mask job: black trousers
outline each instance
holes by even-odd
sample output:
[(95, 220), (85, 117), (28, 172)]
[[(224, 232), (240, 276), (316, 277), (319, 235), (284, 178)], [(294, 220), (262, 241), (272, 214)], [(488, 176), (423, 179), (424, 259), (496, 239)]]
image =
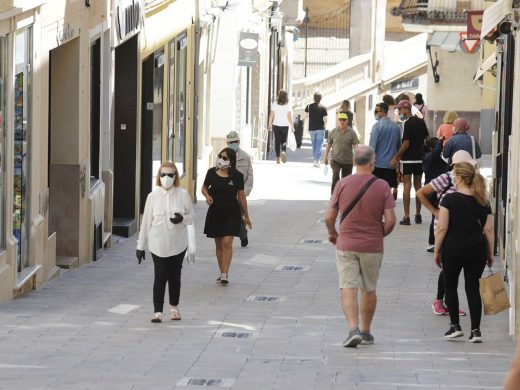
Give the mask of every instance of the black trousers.
[(288, 132), (289, 127), (287, 126), (277, 126), (273, 125), (272, 127), (275, 140), (275, 149), (276, 157), (280, 157), (280, 150), (284, 152), (286, 151), (286, 147)]
[(154, 277), (153, 294), (154, 312), (163, 312), (164, 298), (166, 286), (168, 282), (169, 300), (170, 305), (177, 306), (179, 302), (181, 283), (181, 273), (182, 265), (186, 250), (174, 256), (165, 258), (157, 256), (152, 253), (152, 256), (154, 264)]
[(479, 329), (482, 312), (482, 304), (479, 287), (479, 280), (485, 268), (487, 255), (487, 243), (483, 242), (478, 244), (455, 250), (443, 250), (442, 255), (442, 263), (444, 276), (446, 301), (450, 316), (451, 324), (459, 324), (459, 303), (457, 289), (460, 272), (464, 270), (465, 288), (470, 313), (471, 323), (471, 329)]

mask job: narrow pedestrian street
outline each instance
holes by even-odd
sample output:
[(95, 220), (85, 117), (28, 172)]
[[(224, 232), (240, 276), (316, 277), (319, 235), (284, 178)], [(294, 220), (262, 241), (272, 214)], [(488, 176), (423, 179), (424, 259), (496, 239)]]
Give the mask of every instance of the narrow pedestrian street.
[[(469, 317), (460, 319), (466, 336), (451, 342), (442, 338), (450, 319), (433, 315), (431, 305), (436, 289), (438, 271), (431, 254), (425, 252), (429, 218), (423, 211), (423, 225), (398, 226), (385, 241), (385, 256), (378, 288), (378, 305), (372, 329), (376, 344), (350, 349), (341, 346), (348, 332), (340, 304), (333, 246), (328, 243), (324, 220), (330, 188), (330, 171), (326, 177), (322, 168), (312, 168), (310, 146), (304, 144), (304, 148), (288, 155), (288, 164), (276, 165), (273, 160), (254, 163), (255, 181), (249, 204), (253, 226), (246, 249), (236, 239), (229, 287), (216, 285), (217, 269), (213, 241), (202, 235), (206, 206), (201, 195), (196, 206), (197, 255), (196, 264), (184, 264), (180, 307), (183, 321), (170, 321), (167, 317), (162, 324), (151, 324), (153, 264), (149, 252), (140, 266), (135, 258), (136, 238), (122, 239), (105, 252), (102, 259), (76, 270), (67, 272), (38, 290), (0, 306), (0, 389), (96, 389), (140, 389), (227, 388), (244, 390), (273, 389), (500, 389), (514, 350), (514, 343), (508, 333), (508, 312), (482, 317), (483, 344), (469, 344)], [(467, 309), (461, 278), (461, 307)], [(402, 203), (399, 199), (396, 210), (398, 218), (402, 217)], [(494, 271), (502, 270), (498, 263)]]

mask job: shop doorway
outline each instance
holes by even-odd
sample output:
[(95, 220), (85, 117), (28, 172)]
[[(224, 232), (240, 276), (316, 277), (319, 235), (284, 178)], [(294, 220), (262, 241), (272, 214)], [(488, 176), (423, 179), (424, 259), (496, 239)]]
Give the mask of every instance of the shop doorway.
[(49, 192), (50, 197), (49, 218), (49, 235), (56, 231), (56, 253), (58, 257), (79, 258), (79, 229), (81, 188), (79, 184), (80, 178), (79, 128), (80, 106), (80, 85), (79, 81), (80, 73), (80, 41), (78, 37), (54, 49), (49, 52), (49, 103), (48, 160)]
[(144, 213), (144, 207), (147, 195), (151, 192), (155, 185), (156, 174), (161, 164), (162, 158), (162, 137), (163, 117), (164, 63), (164, 50), (159, 50), (144, 60), (142, 67), (142, 104), (141, 129), (140, 194), (140, 213)]
[(137, 105), (138, 83), (138, 34), (123, 43), (115, 49), (114, 119), (114, 185), (113, 208), (113, 234), (128, 237), (135, 233), (137, 229), (136, 212), (136, 179), (137, 157)]

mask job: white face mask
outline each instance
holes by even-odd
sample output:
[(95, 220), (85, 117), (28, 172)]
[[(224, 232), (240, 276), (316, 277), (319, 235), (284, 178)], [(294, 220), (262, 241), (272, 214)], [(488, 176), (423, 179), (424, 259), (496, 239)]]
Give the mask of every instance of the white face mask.
[(172, 178), (168, 176), (164, 176), (159, 178), (162, 186), (164, 189), (168, 189), (172, 187), (174, 183), (175, 176)]
[(230, 166), (230, 160), (226, 161), (221, 158), (220, 157), (217, 161), (217, 166), (220, 168), (226, 169), (227, 168)]

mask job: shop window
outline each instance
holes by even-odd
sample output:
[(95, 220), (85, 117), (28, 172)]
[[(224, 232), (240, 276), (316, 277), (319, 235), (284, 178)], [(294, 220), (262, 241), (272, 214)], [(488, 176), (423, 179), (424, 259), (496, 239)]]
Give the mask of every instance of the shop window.
[[(6, 177), (5, 172), (5, 158), (6, 152), (5, 139), (6, 107), (5, 103), (6, 79), (6, 64), (7, 52), (6, 37), (0, 37), (0, 194), (5, 194), (5, 181)], [(5, 248), (5, 215), (4, 211), (5, 207), (5, 198), (3, 195), (0, 199), (0, 248)]]
[(186, 121), (187, 99), (187, 34), (185, 33), (170, 41), (169, 47), (169, 58), (170, 62), (169, 67), (169, 123), (168, 146), (168, 159), (174, 161), (181, 176), (185, 173), (186, 159)]
[(31, 118), (31, 110), (32, 60), (32, 27), (15, 32), (14, 53), (15, 58), (14, 87), (14, 175), (13, 234), (18, 241), (17, 262), (17, 270), (19, 271), (28, 266), (28, 255), (29, 219), (28, 196), (30, 192), (29, 183), (29, 169), (30, 165), (29, 156), (29, 137), (32, 123)]
[(97, 38), (90, 46), (90, 157), (90, 187), (92, 188), (99, 179), (100, 165), (100, 123), (101, 109), (100, 105), (101, 99), (101, 39)]

